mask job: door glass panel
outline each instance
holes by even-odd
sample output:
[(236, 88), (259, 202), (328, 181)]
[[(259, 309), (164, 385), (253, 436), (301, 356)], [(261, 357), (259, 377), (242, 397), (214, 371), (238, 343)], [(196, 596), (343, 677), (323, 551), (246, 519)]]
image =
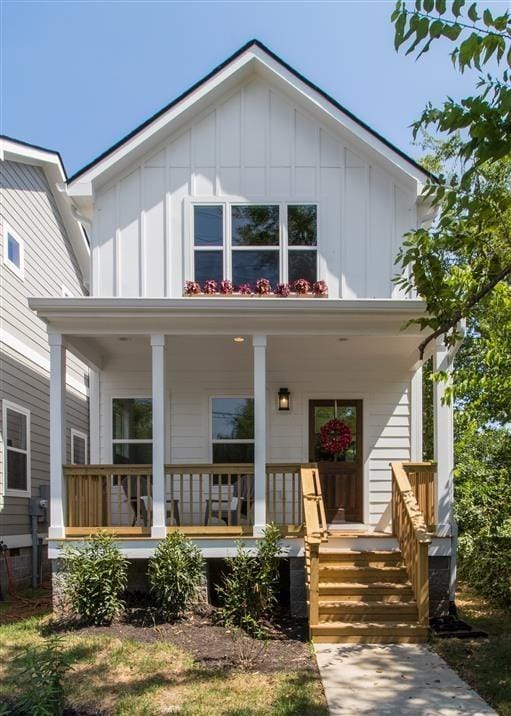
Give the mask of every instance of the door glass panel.
[[(314, 459), (320, 461), (332, 461), (355, 462), (357, 458), (357, 409), (356, 405), (336, 404), (333, 400), (331, 404), (319, 405), (314, 405)], [(322, 449), (320, 442), (320, 432), (322, 428), (327, 422), (336, 417), (341, 420), (349, 427), (352, 437), (351, 443), (344, 453), (333, 456)]]

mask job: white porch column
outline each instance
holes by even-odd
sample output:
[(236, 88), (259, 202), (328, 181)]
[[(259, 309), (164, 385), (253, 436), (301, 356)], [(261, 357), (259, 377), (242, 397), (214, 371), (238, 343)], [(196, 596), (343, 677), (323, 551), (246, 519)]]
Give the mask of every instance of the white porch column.
[(95, 368), (89, 368), (89, 442), (90, 446), (89, 461), (92, 464), (100, 464), (100, 436), (99, 432), (100, 410), (100, 377), (99, 370)]
[(436, 341), (436, 350), (434, 356), (434, 370), (448, 373), (448, 381), (434, 382), (434, 451), (437, 464), (437, 533), (446, 536), (450, 535), (453, 516), (453, 473), (454, 465), (453, 442), (453, 405), (442, 404), (442, 399), (446, 390), (451, 384), (452, 360), (448, 349), (441, 338)]
[(267, 339), (266, 335), (253, 335), (254, 366), (254, 443), (254, 526), (253, 531), (255, 537), (261, 535), (266, 523), (266, 353)]
[(61, 334), (49, 334), (48, 338), (50, 349), (50, 523), (48, 534), (50, 538), (65, 538), (64, 513), (65, 489), (63, 477), (63, 466), (66, 462), (65, 407), (66, 385), (66, 348)]
[(151, 534), (152, 538), (164, 538), (166, 534), (165, 485), (165, 398), (166, 394), (165, 365), (165, 335), (151, 335), (152, 359), (152, 398), (153, 432), (153, 520)]
[(411, 429), (411, 462), (421, 462), (423, 459), (423, 370), (421, 364), (413, 374), (410, 383), (410, 399)]

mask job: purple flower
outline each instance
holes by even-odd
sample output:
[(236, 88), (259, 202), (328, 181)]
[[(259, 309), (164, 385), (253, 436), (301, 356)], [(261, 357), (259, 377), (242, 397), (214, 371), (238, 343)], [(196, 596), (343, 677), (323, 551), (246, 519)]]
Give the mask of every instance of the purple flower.
[(271, 285), (269, 280), (265, 278), (261, 278), (256, 281), (256, 293), (260, 295), (268, 295), (271, 291)]
[(217, 292), (217, 282), (213, 280), (207, 280), (204, 284), (203, 290), (205, 294), (209, 295), (214, 294)]
[(303, 295), (307, 294), (310, 290), (310, 284), (306, 279), (300, 278), (295, 281), (293, 285), (294, 291), (298, 294)]
[(229, 295), (233, 293), (233, 286), (231, 281), (229, 280), (222, 280), (220, 283), (220, 293), (223, 295)]
[(238, 291), (240, 295), (252, 295), (253, 293), (251, 286), (247, 283), (243, 283), (245, 284), (241, 284), (238, 288)]
[(199, 283), (192, 281), (186, 281), (185, 284), (185, 295), (189, 296), (193, 295), (197, 295), (201, 293), (201, 288)]
[(290, 287), (288, 283), (278, 283), (275, 289), (275, 294), (281, 297), (288, 297), (290, 294)]
[(328, 296), (328, 287), (325, 281), (321, 280), (320, 281), (316, 281), (313, 285), (313, 292), (315, 296)]

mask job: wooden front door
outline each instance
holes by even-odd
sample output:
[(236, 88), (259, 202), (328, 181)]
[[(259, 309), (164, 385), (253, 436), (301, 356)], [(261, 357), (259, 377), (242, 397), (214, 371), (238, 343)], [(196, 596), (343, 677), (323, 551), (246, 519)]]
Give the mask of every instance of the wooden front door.
[[(331, 524), (346, 522), (363, 522), (363, 453), (362, 427), (363, 401), (359, 400), (323, 399), (323, 400), (309, 400), (309, 460), (318, 464), (319, 473), (325, 507), (327, 522)], [(351, 443), (343, 453), (332, 456), (323, 450), (320, 441), (320, 430), (327, 422), (336, 417), (344, 422), (350, 429), (352, 438)]]

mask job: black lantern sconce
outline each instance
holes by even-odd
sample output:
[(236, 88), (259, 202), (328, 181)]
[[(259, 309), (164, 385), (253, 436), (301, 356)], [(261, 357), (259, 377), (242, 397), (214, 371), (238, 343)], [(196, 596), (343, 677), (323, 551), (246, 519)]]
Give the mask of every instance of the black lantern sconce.
[(290, 411), (290, 391), (286, 388), (280, 388), (278, 392), (278, 411)]

